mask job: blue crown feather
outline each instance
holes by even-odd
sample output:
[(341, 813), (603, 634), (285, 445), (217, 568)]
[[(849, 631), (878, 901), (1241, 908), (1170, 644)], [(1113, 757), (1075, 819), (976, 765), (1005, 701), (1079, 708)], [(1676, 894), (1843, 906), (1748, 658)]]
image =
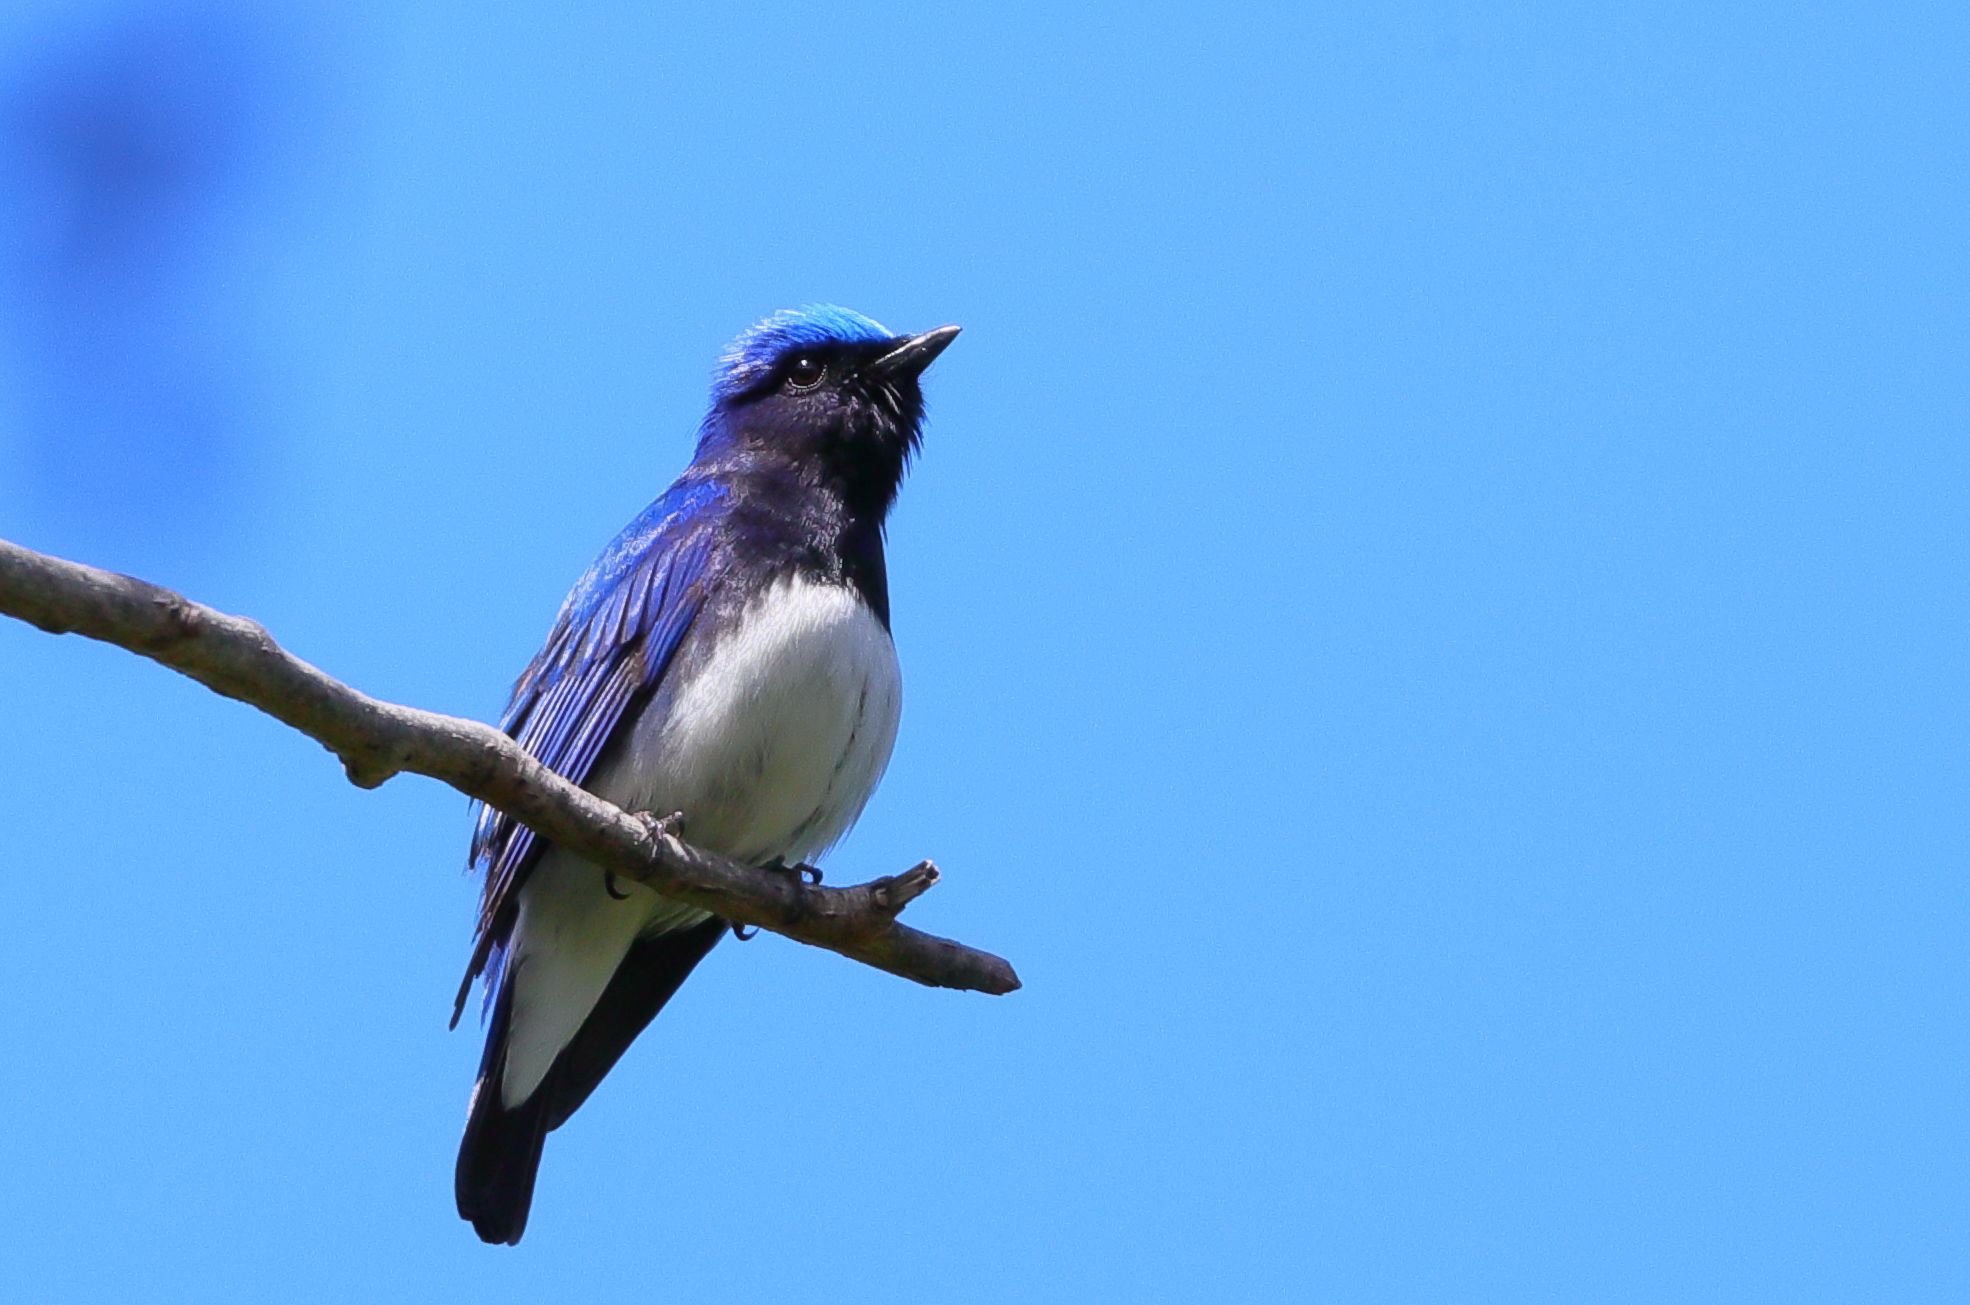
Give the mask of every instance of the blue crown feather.
[(753, 386), (788, 350), (847, 344), (873, 344), (897, 338), (888, 329), (865, 315), (835, 305), (810, 305), (777, 312), (753, 325), (733, 340), (720, 359), (713, 389), (719, 397), (731, 397)]

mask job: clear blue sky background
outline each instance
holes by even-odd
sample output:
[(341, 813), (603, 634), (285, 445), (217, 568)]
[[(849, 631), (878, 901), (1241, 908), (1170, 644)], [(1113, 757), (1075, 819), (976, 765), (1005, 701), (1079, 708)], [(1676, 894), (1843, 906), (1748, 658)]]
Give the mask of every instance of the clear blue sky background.
[(451, 1211), (450, 1169), (479, 1037), (443, 1027), (472, 917), (463, 798), (417, 778), (359, 793), (317, 746), (126, 653), (0, 624), (1, 1254), (9, 1299), (559, 1301), (1962, 1300), (1967, 1292), (1966, 830), (1970, 25), (1962, 5), (837, 6), (171, 6), (42, 2), (0, 16), (0, 534), (161, 580), (264, 621), (296, 652), (380, 696), (491, 718), (573, 577), (685, 461), (715, 352), (749, 320), (785, 304), (838, 300), (901, 328), (967, 327), (931, 377), (932, 427), (890, 535), (906, 718), (887, 784), (829, 868), (848, 880), (936, 856), (949, 877), (912, 918), (1014, 958), (1028, 986), (1008, 999), (931, 992), (772, 937), (722, 948), (548, 1153), (532, 1227), (517, 1252), (483, 1248)]

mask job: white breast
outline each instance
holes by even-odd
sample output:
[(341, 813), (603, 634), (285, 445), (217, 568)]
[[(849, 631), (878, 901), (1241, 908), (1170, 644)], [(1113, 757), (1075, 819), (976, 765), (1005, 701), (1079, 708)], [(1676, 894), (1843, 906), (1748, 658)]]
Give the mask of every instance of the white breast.
[(859, 815), (889, 761), (900, 716), (900, 672), (890, 635), (854, 589), (795, 577), (780, 582), (749, 604), (733, 627), (719, 633), (710, 655), (668, 698), (668, 710), (645, 713), (620, 777), (621, 797), (646, 810), (684, 812), (686, 839), (745, 862), (816, 857), (841, 837)]
[[(731, 629), (692, 635), (714, 639), (707, 656), (686, 659), (698, 668), (658, 698), (634, 725), (631, 746), (588, 779), (591, 790), (629, 810), (684, 814), (687, 841), (754, 865), (780, 858), (791, 864), (816, 858), (852, 826), (887, 766), (900, 718), (900, 671), (889, 634), (853, 589), (795, 578), (779, 583), (751, 603)], [(640, 884), (619, 883), (611, 893), (593, 866), (550, 846), (522, 889), (515, 941), (513, 1016), (502, 1093), (509, 1106), (526, 1099), (582, 1023), (635, 937), (650, 931), (689, 927), (706, 913), (662, 898)]]

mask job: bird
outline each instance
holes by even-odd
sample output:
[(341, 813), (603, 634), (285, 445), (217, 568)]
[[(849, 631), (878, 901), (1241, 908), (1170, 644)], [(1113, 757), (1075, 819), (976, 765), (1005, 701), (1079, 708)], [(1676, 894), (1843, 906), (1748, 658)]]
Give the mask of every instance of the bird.
[[(619, 533), (569, 592), (541, 649), (516, 681), (500, 727), (552, 771), (629, 811), (681, 817), (676, 832), (694, 845), (750, 865), (792, 871), (810, 868), (855, 823), (888, 765), (901, 714), (900, 670), (891, 634), (884, 542), (886, 520), (923, 434), (922, 373), (960, 333), (956, 325), (902, 335), (851, 309), (814, 304), (771, 314), (740, 334), (720, 356), (691, 463), (669, 488)], [(566, 1122), (732, 924), (554, 847), (502, 811), (478, 807), (469, 859), (484, 875), (471, 957), (453, 1009), (453, 1027), (479, 982), (486, 1037), (455, 1170), (456, 1208), (486, 1243), (516, 1245), (526, 1228), (546, 1135)]]

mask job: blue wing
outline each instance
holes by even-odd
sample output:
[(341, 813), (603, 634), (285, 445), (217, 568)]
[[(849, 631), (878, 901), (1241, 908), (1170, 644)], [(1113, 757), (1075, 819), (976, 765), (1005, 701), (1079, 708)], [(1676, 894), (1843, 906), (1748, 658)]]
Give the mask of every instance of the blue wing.
[[(579, 785), (586, 781), (598, 757), (660, 680), (704, 602), (711, 577), (715, 526), (727, 491), (715, 482), (680, 482), (649, 507), (614, 540), (569, 594), (541, 651), (517, 681), (500, 727), (552, 770)], [(517, 912), (517, 894), (544, 847), (532, 830), (493, 808), (479, 806), (471, 860), (486, 867), (475, 949), (453, 1012), (454, 1025), (474, 979), (490, 969), (495, 976)]]

